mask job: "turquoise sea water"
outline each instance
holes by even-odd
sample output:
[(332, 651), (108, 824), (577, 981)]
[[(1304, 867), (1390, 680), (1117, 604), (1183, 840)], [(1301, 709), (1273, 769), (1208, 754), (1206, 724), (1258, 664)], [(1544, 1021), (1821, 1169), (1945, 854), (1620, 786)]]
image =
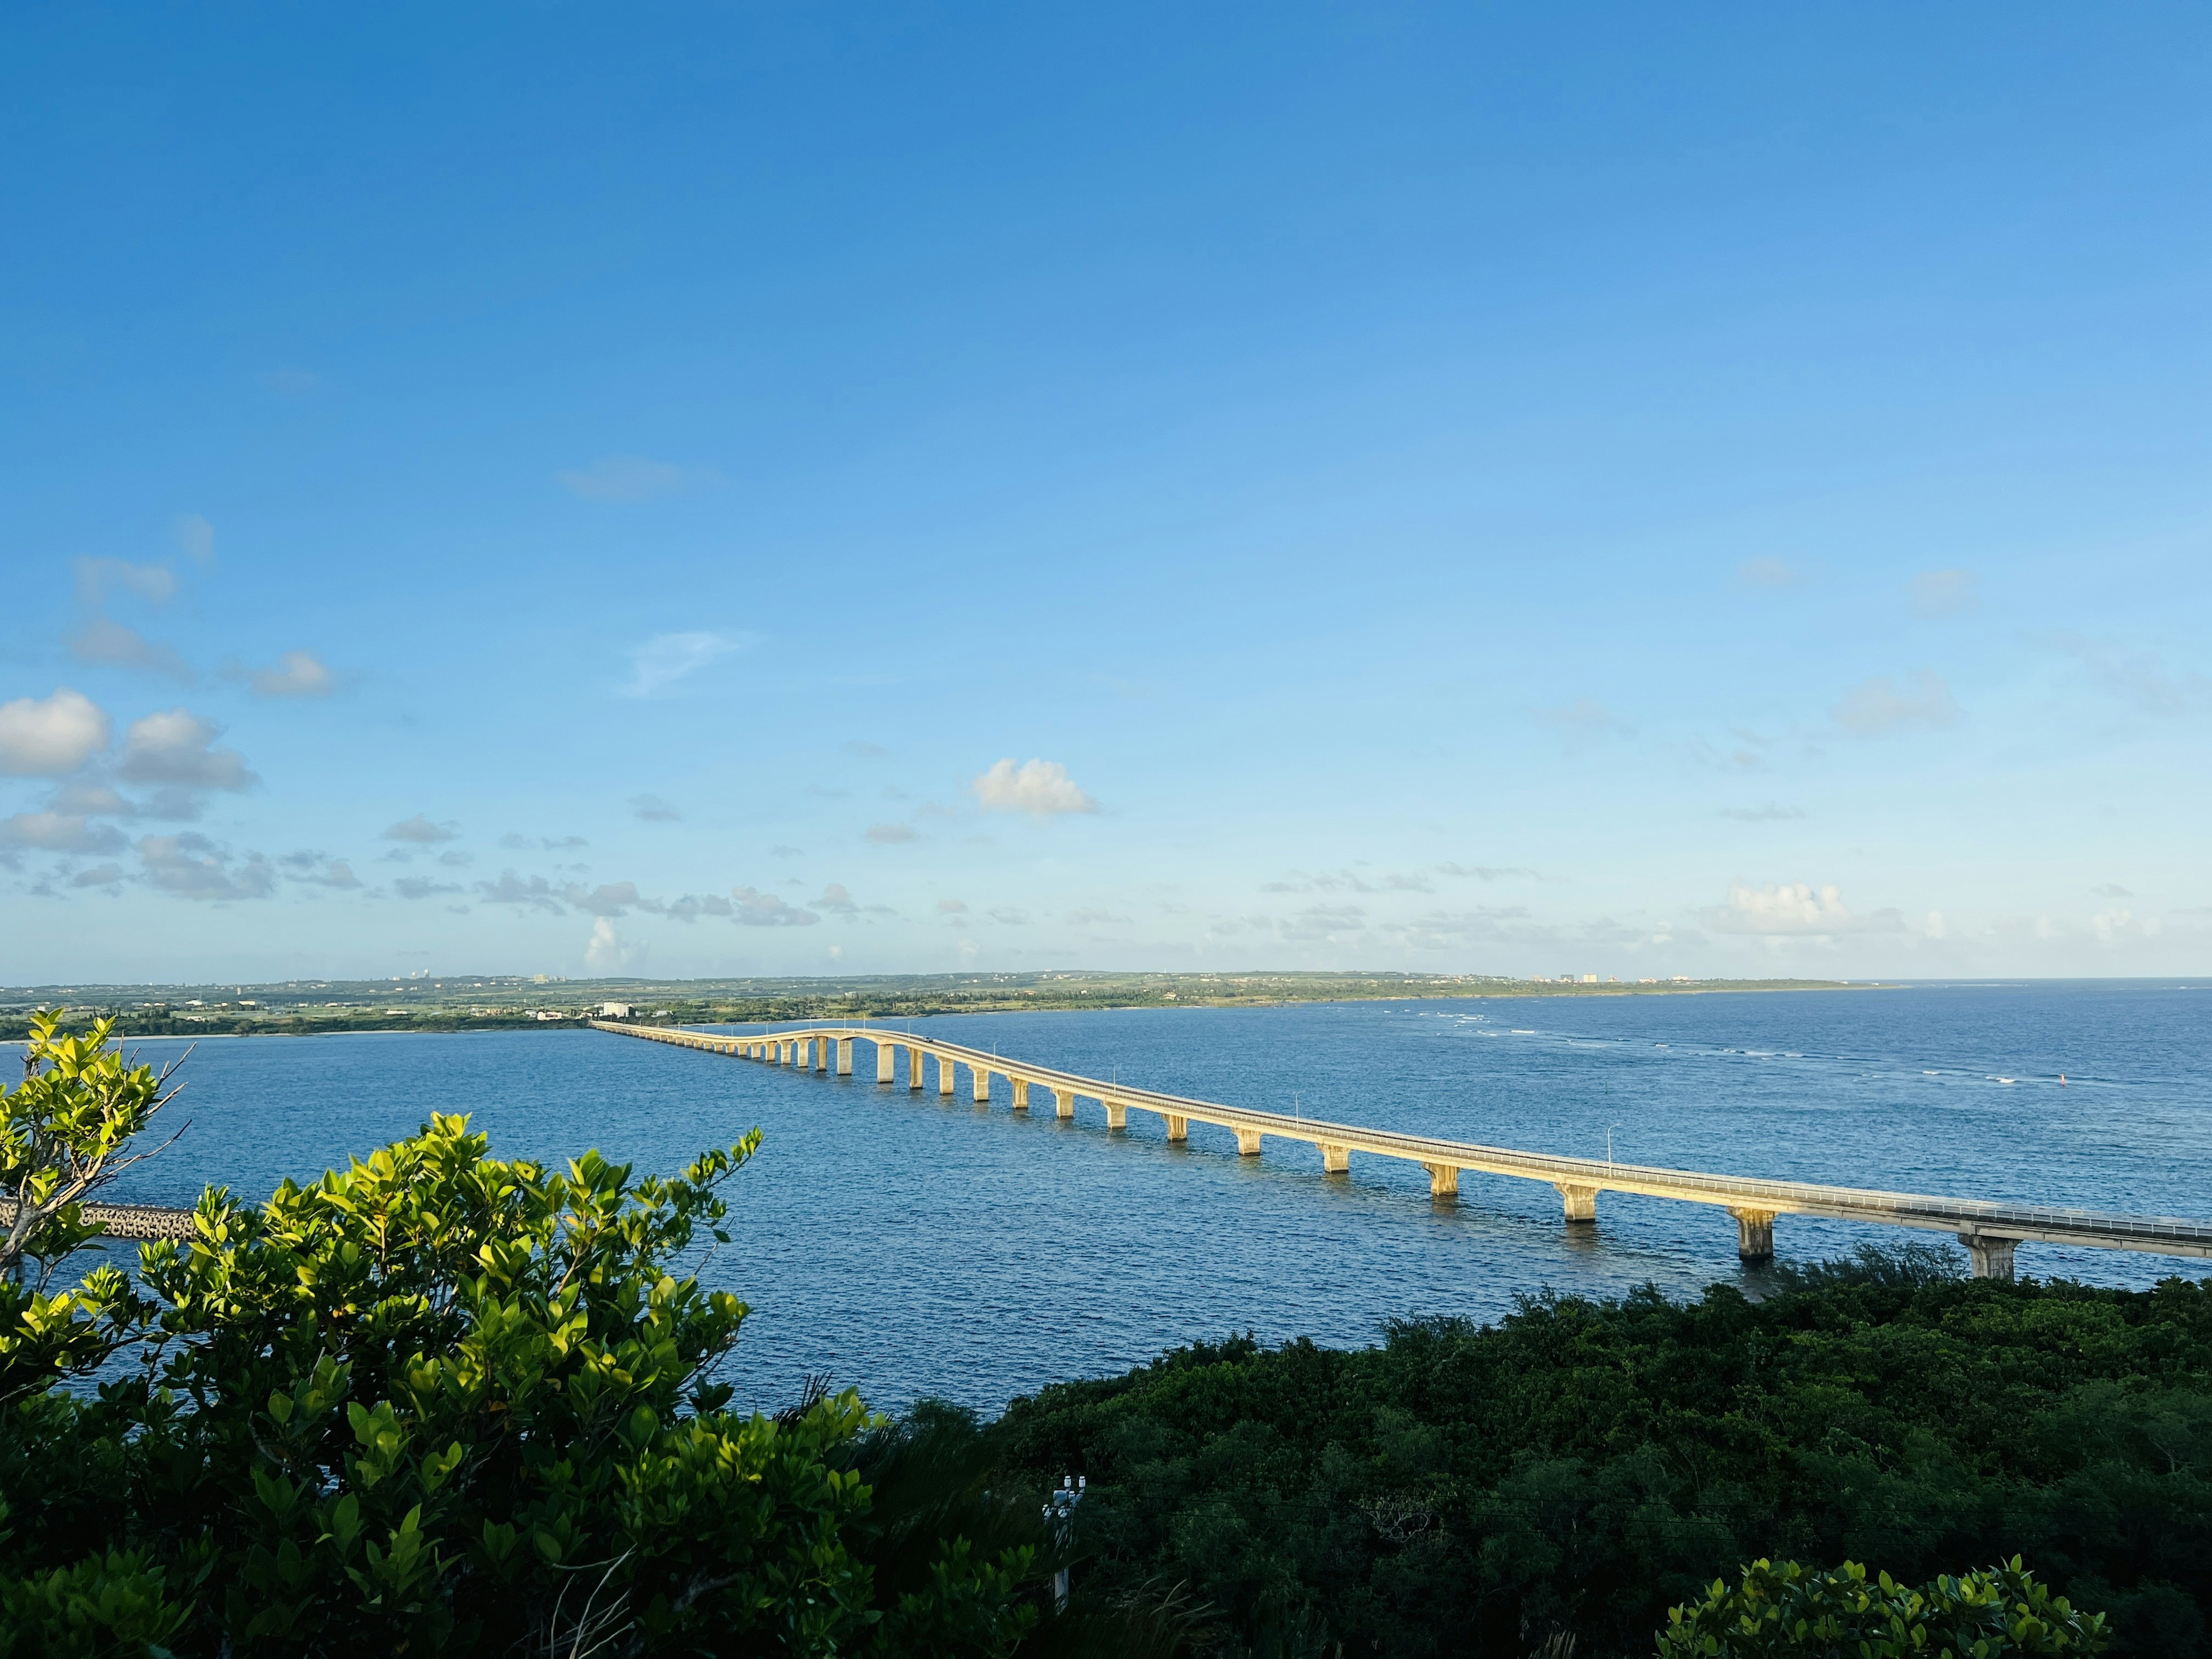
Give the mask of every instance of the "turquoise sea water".
[[(1596, 1229), (1566, 1229), (1550, 1186), (1467, 1174), (1457, 1205), (1432, 1205), (1418, 1167), (1355, 1157), (1350, 1179), (1323, 1180), (1313, 1148), (1270, 1144), (1261, 1159), (1239, 1158), (1229, 1133), (1194, 1124), (1188, 1146), (1169, 1146), (1147, 1114), (1114, 1133), (1088, 1103), (1073, 1123), (972, 1101), (877, 1085), (864, 1048), (854, 1079), (823, 1078), (588, 1030), (210, 1040), (197, 1047), (174, 1113), (192, 1126), (178, 1146), (131, 1173), (125, 1198), (185, 1204), (208, 1182), (255, 1197), (410, 1131), (433, 1110), (469, 1112), (501, 1152), (560, 1160), (586, 1147), (660, 1169), (759, 1125), (763, 1149), (732, 1186), (734, 1239), (702, 1267), (753, 1305), (733, 1374), (742, 1402), (777, 1405), (822, 1372), (889, 1407), (935, 1393), (990, 1409), (1049, 1380), (1121, 1370), (1181, 1342), (1238, 1331), (1359, 1345), (1389, 1317), (1439, 1313), (1494, 1318), (1522, 1295), (1760, 1283), (1735, 1260), (1734, 1224), (1718, 1209), (1605, 1194)], [(983, 1049), (1183, 1094), (1511, 1146), (1599, 1156), (1639, 1163), (2144, 1212), (2212, 1217), (2212, 990), (2175, 982), (1937, 985), (1885, 991), (1383, 1003), (951, 1017), (913, 1023)], [(2212, 1273), (2209, 1263), (2025, 1244), (2021, 1270), (2129, 1285)], [(1784, 1217), (1776, 1244), (1784, 1260), (1839, 1255), (1868, 1240), (1951, 1245), (1948, 1237)], [(155, 1061), (186, 1046), (160, 1040), (138, 1045)]]

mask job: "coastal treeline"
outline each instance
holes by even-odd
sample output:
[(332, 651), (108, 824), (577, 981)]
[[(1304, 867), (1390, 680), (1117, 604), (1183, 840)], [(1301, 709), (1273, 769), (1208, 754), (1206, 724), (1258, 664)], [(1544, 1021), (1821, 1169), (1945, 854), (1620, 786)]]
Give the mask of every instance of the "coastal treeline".
[(998, 1430), (1006, 1467), (1037, 1476), (1064, 1467), (1087, 1474), (1085, 1572), (1097, 1587), (1182, 1583), (1251, 1652), (1407, 1655), (1648, 1654), (1668, 1612), (1759, 1557), (1874, 1564), (1910, 1583), (2021, 1556), (2072, 1603), (2107, 1612), (2118, 1654), (2178, 1659), (2204, 1653), (2212, 1598), (2212, 1293), (2179, 1279), (2146, 1292), (1962, 1279), (1933, 1255), (1909, 1251), (1799, 1273), (1761, 1303), (1723, 1285), (1685, 1304), (1649, 1291), (1616, 1301), (1542, 1297), (1489, 1328), (1448, 1319), (1395, 1324), (1379, 1346), (1356, 1352), (1237, 1340), (1182, 1349), (1124, 1376), (1057, 1385), (1014, 1404)]
[[(757, 1133), (658, 1177), (586, 1153), (561, 1169), (501, 1158), (457, 1115), (258, 1206), (209, 1191), (186, 1239), (145, 1244), (131, 1273), (102, 1253), (82, 1206), (158, 1143), (171, 1078), (126, 1062), (106, 1028), (75, 1036), (40, 1018), (25, 1078), (0, 1103), (0, 1656), (820, 1655), (1345, 1659), (1345, 1655), (1765, 1656), (2199, 1654), (2212, 1563), (2212, 1311), (2202, 1285), (2176, 1281), (2146, 1294), (1959, 1281), (1924, 1256), (1884, 1256), (1802, 1274), (1763, 1304), (1718, 1287), (1697, 1302), (1535, 1300), (1498, 1325), (1409, 1322), (1360, 1352), (1233, 1340), (1178, 1351), (1121, 1377), (1054, 1386), (991, 1421), (939, 1403), (890, 1419), (825, 1383), (775, 1414), (737, 1413), (719, 1376), (748, 1310), (702, 1277)], [(1088, 1482), (1069, 1522), (1047, 1517), (1046, 1496), (1070, 1474)]]

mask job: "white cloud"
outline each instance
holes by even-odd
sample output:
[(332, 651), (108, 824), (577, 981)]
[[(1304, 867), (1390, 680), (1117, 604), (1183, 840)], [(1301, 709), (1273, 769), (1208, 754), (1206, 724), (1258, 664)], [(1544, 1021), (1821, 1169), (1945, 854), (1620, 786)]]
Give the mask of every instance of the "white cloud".
[(1706, 911), (1706, 925), (1715, 932), (1765, 936), (1817, 938), (1857, 933), (1904, 931), (1902, 915), (1892, 908), (1867, 915), (1855, 914), (1845, 905), (1834, 883), (1815, 887), (1807, 883), (1781, 883), (1761, 888), (1737, 882), (1731, 884), (1726, 905)]
[(629, 959), (630, 952), (620, 941), (611, 921), (603, 916), (594, 922), (586, 952), (586, 963), (593, 968), (605, 969), (618, 967)]
[(965, 902), (957, 898), (945, 898), (937, 902), (936, 908), (940, 915), (953, 915), (966, 912), (969, 908)]
[(738, 904), (736, 921), (744, 926), (790, 927), (816, 925), (821, 918), (811, 911), (793, 906), (779, 896), (760, 892), (748, 885), (732, 888), (732, 896)]
[(1103, 909), (1085, 908), (1066, 913), (1064, 920), (1074, 926), (1090, 926), (1110, 924), (1123, 925), (1128, 924), (1132, 918)]
[(59, 687), (47, 699), (20, 698), (0, 705), (0, 772), (15, 775), (63, 776), (77, 769), (88, 759), (109, 744), (111, 728), (107, 715), (89, 700), (67, 687)]
[(918, 833), (911, 825), (892, 823), (872, 824), (865, 833), (865, 839), (879, 845), (896, 844), (913, 842), (918, 839)]
[(1801, 573), (1781, 559), (1767, 556), (1746, 560), (1737, 567), (1737, 579), (1746, 586), (1777, 592), (1801, 585), (1805, 579)]
[(382, 838), (388, 841), (416, 844), (431, 844), (455, 840), (459, 834), (458, 826), (452, 823), (437, 823), (428, 820), (425, 815), (419, 812), (411, 818), (392, 824), (382, 832)]
[(1034, 758), (1018, 766), (1011, 757), (998, 761), (972, 782), (980, 807), (986, 811), (1020, 811), (1039, 817), (1099, 811), (1099, 804), (1073, 781), (1061, 763)]
[(529, 837), (516, 832), (509, 832), (501, 836), (498, 843), (500, 848), (509, 850), (527, 850), (534, 848), (542, 850), (568, 850), (586, 847), (588, 843), (585, 837), (572, 835), (563, 837)]
[(1916, 672), (1903, 687), (1888, 676), (1872, 678), (1850, 689), (1832, 708), (1832, 718), (1847, 731), (1873, 738), (1916, 729), (1939, 729), (1957, 724), (1961, 714), (1948, 685), (1936, 674), (1924, 670)]
[(1023, 926), (1028, 923), (1029, 918), (1026, 912), (1018, 908), (993, 908), (988, 914), (992, 920), (1006, 926)]
[(635, 817), (647, 822), (678, 822), (684, 815), (674, 805), (657, 795), (646, 793), (633, 797), (629, 803)]
[(118, 888), (125, 875), (121, 866), (109, 861), (83, 871), (70, 878), (70, 886), (76, 888), (103, 887), (112, 890)]
[(441, 884), (430, 878), (409, 876), (394, 878), (392, 884), (394, 890), (402, 899), (414, 901), (464, 890), (458, 884)]
[(624, 697), (647, 698), (671, 694), (685, 678), (723, 656), (740, 651), (755, 642), (754, 636), (706, 631), (689, 631), (656, 635), (632, 651), (632, 678), (617, 691)]
[(276, 889), (276, 869), (261, 854), (252, 853), (235, 861), (228, 850), (198, 833), (185, 832), (175, 836), (145, 836), (137, 845), (145, 877), (155, 888), (182, 898), (216, 902), (269, 897)]
[(47, 811), (17, 814), (0, 821), (0, 846), (71, 854), (104, 854), (120, 850), (125, 844), (124, 835), (112, 825), (94, 823), (84, 817)]
[(1967, 614), (1977, 606), (1979, 578), (1976, 573), (1961, 568), (1926, 571), (1916, 575), (1909, 586), (1913, 612), (1923, 617), (1936, 618)]
[(848, 889), (842, 884), (831, 883), (826, 886), (822, 896), (813, 902), (814, 908), (836, 915), (851, 916), (858, 915), (860, 908)]
[(274, 666), (258, 670), (239, 671), (232, 676), (244, 678), (256, 696), (266, 698), (312, 698), (329, 696), (337, 687), (336, 675), (314, 655), (303, 649), (283, 652)]
[(683, 487), (692, 477), (684, 467), (635, 455), (610, 455), (599, 458), (582, 469), (560, 472), (561, 482), (574, 494), (585, 500), (605, 502), (642, 501), (669, 493)]
[(222, 729), (180, 708), (143, 717), (129, 726), (117, 773), (130, 782), (173, 785), (189, 790), (245, 790), (259, 782), (235, 750), (211, 747)]

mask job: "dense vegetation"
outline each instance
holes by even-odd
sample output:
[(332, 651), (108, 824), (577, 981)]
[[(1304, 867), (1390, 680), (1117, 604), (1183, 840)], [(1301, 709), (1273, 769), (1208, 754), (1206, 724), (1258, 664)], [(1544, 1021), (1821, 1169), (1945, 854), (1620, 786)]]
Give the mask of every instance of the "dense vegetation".
[[(605, 1001), (632, 1004), (641, 1015), (672, 1024), (750, 1024), (821, 1019), (906, 1018), (939, 1014), (1119, 1007), (1191, 1007), (1422, 998), (1614, 996), (1837, 988), (1833, 981), (1761, 981), (1575, 983), (1481, 975), (1389, 973), (1054, 973), (667, 981), (449, 977), (386, 981), (294, 981), (261, 986), (74, 987), (0, 994), (0, 1040), (26, 1036), (34, 1004), (64, 1006), (66, 1029), (82, 1030), (102, 1018), (128, 1036), (303, 1035), (362, 1030), (562, 1030)], [(560, 1011), (563, 1020), (539, 1022), (536, 1011)]]
[(1491, 1328), (1444, 1321), (1395, 1327), (1382, 1346), (1358, 1352), (1233, 1340), (1178, 1352), (1125, 1377), (1054, 1386), (1007, 1413), (1002, 1455), (1014, 1469), (1085, 1471), (1089, 1582), (1099, 1587), (1182, 1583), (1257, 1654), (1522, 1655), (1571, 1635), (1575, 1655), (1647, 1654), (1671, 1604), (1697, 1601), (1753, 1558), (1871, 1562), (1910, 1583), (2023, 1556), (2054, 1589), (2110, 1616), (2117, 1653), (2173, 1659), (2204, 1653), (2212, 1592), (2212, 1294), (2179, 1279), (2147, 1293), (1958, 1280), (1932, 1259), (1907, 1255), (1811, 1273), (1760, 1304), (1723, 1285), (1686, 1306), (1648, 1292), (1614, 1303), (1544, 1298)]
[[(162, 1106), (165, 1079), (46, 1020), (0, 1112), (0, 1656), (489, 1654), (1108, 1655), (1339, 1659), (1352, 1654), (1796, 1656), (2095, 1654), (2105, 1611), (2126, 1655), (2202, 1654), (2212, 1576), (2212, 1297), (2181, 1280), (2148, 1293), (1960, 1282), (1925, 1257), (1881, 1258), (1805, 1275), (1760, 1305), (1718, 1286), (1699, 1301), (1533, 1302), (1498, 1328), (1408, 1323), (1364, 1352), (1236, 1341), (1183, 1350), (1121, 1378), (1054, 1386), (989, 1426), (936, 1405), (895, 1424), (823, 1388), (775, 1417), (734, 1415), (715, 1373), (747, 1311), (696, 1273), (755, 1137), (654, 1179), (586, 1155), (561, 1170), (500, 1158), (456, 1116), (258, 1207), (210, 1191), (188, 1243), (145, 1245), (137, 1274), (69, 1269), (91, 1233), (79, 1210), (128, 1161)], [(1042, 1495), (1069, 1471), (1091, 1482), (1069, 1534), (1040, 1522)], [(1063, 1612), (1050, 1576), (1072, 1560), (1077, 1584)]]

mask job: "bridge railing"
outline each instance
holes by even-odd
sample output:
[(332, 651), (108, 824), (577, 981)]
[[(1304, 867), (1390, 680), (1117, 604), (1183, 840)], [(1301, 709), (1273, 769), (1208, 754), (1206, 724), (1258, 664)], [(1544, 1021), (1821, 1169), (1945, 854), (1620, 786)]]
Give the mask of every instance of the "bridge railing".
[(736, 1034), (593, 1021), (597, 1029), (690, 1047), (800, 1063), (811, 1070), (852, 1072), (852, 1043), (863, 1041), (878, 1047), (878, 1082), (895, 1082), (893, 1060), (898, 1048), (908, 1050), (908, 1088), (921, 1088), (922, 1057), (937, 1061), (940, 1093), (953, 1092), (953, 1066), (969, 1068), (976, 1100), (988, 1101), (992, 1078), (1006, 1079), (1020, 1110), (1031, 1087), (1051, 1090), (1062, 1115), (1071, 1115), (1074, 1098), (1095, 1099), (1107, 1108), (1109, 1127), (1121, 1127), (1130, 1107), (1163, 1117), (1171, 1139), (1184, 1139), (1193, 1121), (1233, 1130), (1242, 1153), (1257, 1156), (1268, 1136), (1318, 1146), (1329, 1173), (1343, 1173), (1352, 1151), (1419, 1164), (1429, 1172), (1435, 1197), (1454, 1197), (1462, 1170), (1543, 1181), (1559, 1188), (1569, 1222), (1594, 1222), (1597, 1194), (1610, 1191), (1724, 1206), (1739, 1223), (1739, 1248), (1747, 1261), (1771, 1256), (1772, 1221), (1778, 1214), (1799, 1214), (1955, 1233), (1968, 1246), (1977, 1272), (2010, 1276), (2013, 1246), (2027, 1240), (2184, 1256), (2212, 1257), (2212, 1222), (1861, 1188), (1641, 1165), (1486, 1146), (1184, 1097), (1041, 1066), (933, 1037), (883, 1027), (822, 1025)]

